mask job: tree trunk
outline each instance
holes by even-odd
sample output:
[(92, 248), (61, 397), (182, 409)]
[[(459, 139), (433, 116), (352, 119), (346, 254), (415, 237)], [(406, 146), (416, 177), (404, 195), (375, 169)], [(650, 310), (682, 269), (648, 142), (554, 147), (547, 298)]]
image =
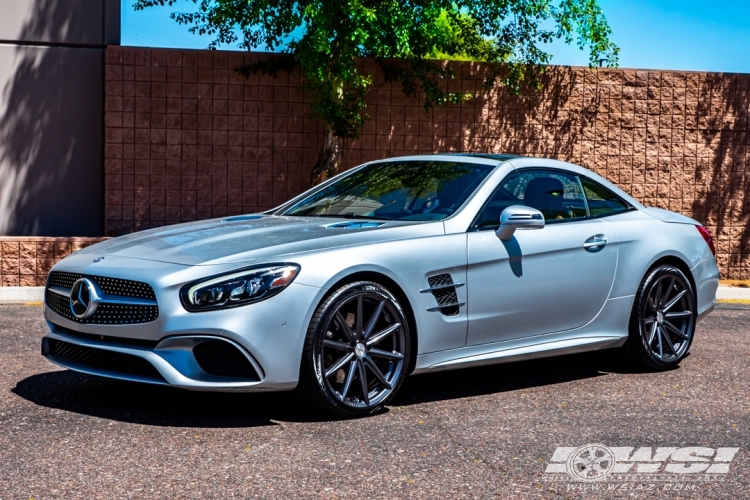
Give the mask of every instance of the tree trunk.
[(343, 150), (344, 142), (342, 138), (335, 136), (331, 128), (326, 127), (324, 144), (316, 163), (312, 170), (311, 177), (311, 186), (314, 186), (324, 181), (329, 177), (335, 175), (339, 169)]

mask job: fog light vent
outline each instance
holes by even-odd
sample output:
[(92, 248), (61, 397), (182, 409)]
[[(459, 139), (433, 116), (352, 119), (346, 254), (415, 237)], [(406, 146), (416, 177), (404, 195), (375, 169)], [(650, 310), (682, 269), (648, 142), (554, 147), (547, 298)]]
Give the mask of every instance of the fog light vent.
[(193, 353), (198, 364), (206, 373), (217, 376), (240, 378), (248, 380), (260, 380), (259, 376), (246, 356), (236, 347), (228, 342), (220, 340), (208, 340), (197, 345), (193, 349)]

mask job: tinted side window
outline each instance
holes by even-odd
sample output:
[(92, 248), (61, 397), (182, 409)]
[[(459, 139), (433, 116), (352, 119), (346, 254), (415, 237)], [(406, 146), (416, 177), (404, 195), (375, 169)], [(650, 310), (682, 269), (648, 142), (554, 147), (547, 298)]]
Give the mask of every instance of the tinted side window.
[(546, 222), (557, 222), (585, 218), (587, 214), (583, 195), (576, 177), (561, 172), (542, 170), (526, 170), (510, 175), (495, 191), (477, 218), (474, 227), (495, 227), (499, 226), (500, 215), (504, 209), (512, 205), (525, 205), (539, 210), (544, 216)]
[(616, 195), (607, 189), (595, 183), (584, 177), (579, 177), (583, 186), (591, 217), (600, 217), (623, 212), (631, 208)]

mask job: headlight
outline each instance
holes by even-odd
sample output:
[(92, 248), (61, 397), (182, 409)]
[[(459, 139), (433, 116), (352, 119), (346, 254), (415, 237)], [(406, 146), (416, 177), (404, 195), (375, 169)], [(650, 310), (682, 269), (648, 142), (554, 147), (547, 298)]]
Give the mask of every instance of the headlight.
[(297, 264), (272, 264), (239, 270), (232, 273), (201, 280), (184, 286), (180, 292), (182, 304), (189, 311), (194, 312), (234, 307), (264, 300), (279, 293), (294, 280), (300, 269)]

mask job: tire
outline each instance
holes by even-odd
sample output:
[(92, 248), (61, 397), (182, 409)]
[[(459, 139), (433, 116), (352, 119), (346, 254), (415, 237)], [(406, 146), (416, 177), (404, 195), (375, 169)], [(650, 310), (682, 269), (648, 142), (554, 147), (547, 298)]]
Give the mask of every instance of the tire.
[(409, 325), (404, 311), (395, 296), (380, 284), (369, 281), (358, 281), (344, 285), (329, 296), (320, 304), (312, 319), (306, 336), (301, 363), (299, 390), (306, 399), (319, 410), (345, 417), (360, 417), (379, 412), (397, 392), (406, 376), (410, 351)]
[(639, 365), (657, 371), (672, 369), (686, 356), (694, 336), (696, 320), (695, 294), (690, 281), (680, 269), (669, 265), (658, 265), (650, 270), (641, 283), (636, 294), (629, 324), (629, 336), (623, 348), (630, 359)]

